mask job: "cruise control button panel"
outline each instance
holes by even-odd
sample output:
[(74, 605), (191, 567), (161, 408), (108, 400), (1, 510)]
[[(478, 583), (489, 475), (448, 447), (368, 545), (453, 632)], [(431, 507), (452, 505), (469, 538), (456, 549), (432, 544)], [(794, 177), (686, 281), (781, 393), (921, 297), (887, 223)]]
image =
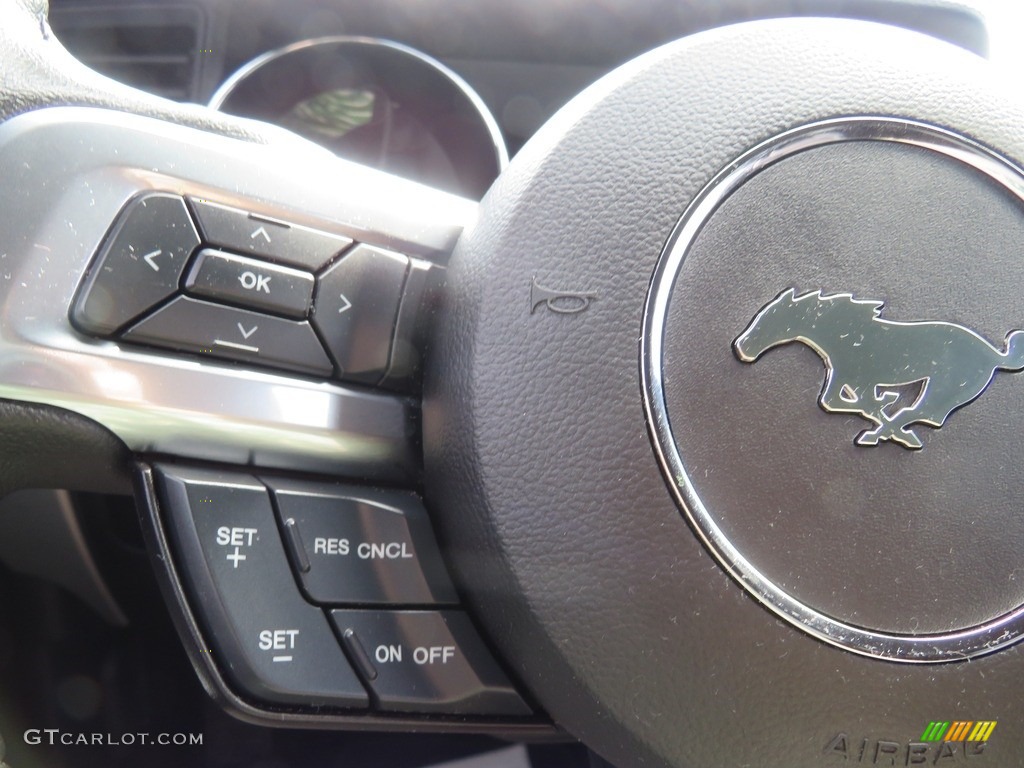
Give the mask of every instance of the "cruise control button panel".
[(186, 280), (185, 289), (189, 294), (299, 319), (305, 318), (310, 310), (315, 282), (312, 273), (276, 265), (265, 261), (234, 255), (208, 247), (199, 252)]
[(409, 605), (456, 604), (457, 596), (445, 569), (425, 511), (416, 494), (289, 480), (268, 479), (293, 564), (306, 594), (314, 602), (326, 604), (377, 605)]
[(333, 367), (308, 322), (289, 320), (185, 297), (179, 297), (130, 329), (123, 338), (130, 341), (312, 374), (330, 376)]
[(106, 240), (72, 311), (72, 318), (78, 326), (90, 332), (105, 335), (113, 333), (135, 318), (176, 293), (181, 275), (192, 252), (200, 243), (196, 229), (181, 197), (161, 192), (138, 197), (126, 207)]
[(502, 724), (537, 725), (535, 713), (515, 688), (460, 605), (421, 501), (411, 492), (289, 477), (255, 476), (243, 471), (159, 465), (141, 469), (145, 503), (143, 517), (158, 548), (154, 562), (170, 583), (182, 636), (193, 645), (193, 657), (208, 690), (219, 690), (224, 703), (241, 696), (250, 719), (254, 708), (277, 714), (284, 705), (299, 724), (306, 715), (322, 723), (326, 707), (331, 718), (377, 716), (377, 723), (449, 723), (456, 717), (461, 729), (477, 717), (485, 731)]
[(519, 696), (486, 648), (466, 615), (459, 611), (369, 611), (333, 610), (330, 617), (354, 664), (373, 692), (374, 699), (381, 709), (397, 711), (463, 713), (498, 715), (529, 715), (531, 710)]
[(156, 470), (157, 485), (184, 576), (207, 631), (207, 639), (221, 667), (246, 694), (267, 702), (365, 707), (368, 702), (366, 693), (343, 654), (322, 612), (301, 597), (290, 574), (266, 487), (249, 476), (169, 467)]

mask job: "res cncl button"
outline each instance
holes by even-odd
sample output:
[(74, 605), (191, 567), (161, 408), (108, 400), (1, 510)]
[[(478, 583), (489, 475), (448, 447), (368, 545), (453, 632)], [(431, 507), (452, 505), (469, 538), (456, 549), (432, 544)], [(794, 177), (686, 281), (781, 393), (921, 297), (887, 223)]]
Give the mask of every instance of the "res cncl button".
[(328, 484), (265, 478), (275, 502), (295, 570), (307, 595), (315, 603), (361, 605), (417, 605), (456, 604), (457, 596), (445, 569), (424, 508), (415, 494)]

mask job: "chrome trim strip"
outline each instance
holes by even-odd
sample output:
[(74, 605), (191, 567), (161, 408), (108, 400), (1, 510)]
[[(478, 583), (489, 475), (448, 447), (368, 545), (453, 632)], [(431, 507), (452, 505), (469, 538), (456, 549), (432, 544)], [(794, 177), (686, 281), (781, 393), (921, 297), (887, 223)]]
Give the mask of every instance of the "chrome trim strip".
[(0, 296), (0, 398), (53, 405), (75, 411), (106, 426), (133, 450), (263, 467), (363, 476), (398, 481), (418, 475), (419, 450), (411, 424), (418, 419), (418, 404), (409, 399), (184, 356), (153, 353), (142, 348), (84, 337), (69, 324), (68, 312), (83, 275), (105, 233), (125, 202), (141, 191), (158, 190), (203, 196), (270, 216), (339, 232), (355, 239), (433, 261), (444, 261), (464, 227), (475, 218), (478, 204), (348, 162), (299, 139), (263, 146), (138, 116), (91, 108), (60, 107), (23, 114), (0, 125)]
[(706, 222), (728, 196), (756, 174), (784, 158), (815, 147), (850, 141), (881, 141), (913, 145), (951, 157), (989, 176), (1024, 202), (1024, 171), (990, 150), (962, 136), (928, 124), (898, 118), (865, 116), (833, 119), (810, 124), (785, 132), (755, 147), (718, 174), (690, 204), (668, 242), (655, 271), (646, 302), (640, 363), (645, 409), (654, 448), (677, 501), (702, 540), (719, 562), (742, 586), (781, 618), (827, 643), (863, 655), (910, 663), (942, 662), (968, 659), (999, 650), (1024, 639), (1024, 606), (981, 625), (962, 631), (928, 635), (887, 634), (850, 625), (814, 610), (767, 579), (728, 539), (700, 498), (682, 460), (669, 423), (663, 377), (665, 321), (675, 280), (691, 247)]
[(293, 52), (325, 44), (350, 43), (385, 47), (409, 55), (445, 76), (465, 95), (477, 111), (489, 134), (493, 143), (500, 174), (509, 164), (508, 150), (498, 122), (477, 91), (456, 72), (438, 60), (419, 50), (390, 40), (365, 36), (354, 36), (336, 35), (302, 40), (265, 53), (249, 61), (229, 76), (218, 88), (210, 99), (208, 106), (219, 110), (225, 101), (241, 81), (268, 63)]

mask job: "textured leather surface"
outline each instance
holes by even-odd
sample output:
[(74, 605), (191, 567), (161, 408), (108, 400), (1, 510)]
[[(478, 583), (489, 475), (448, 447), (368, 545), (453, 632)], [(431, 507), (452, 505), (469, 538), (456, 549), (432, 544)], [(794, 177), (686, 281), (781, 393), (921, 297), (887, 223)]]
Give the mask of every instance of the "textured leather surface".
[(21, 488), (63, 488), (80, 491), (127, 494), (131, 492), (130, 457), (128, 450), (117, 437), (91, 420), (74, 413), (54, 407), (0, 400), (0, 497)]
[[(458, 576), (487, 630), (519, 677), (556, 720), (618, 766), (789, 767), (829, 765), (823, 748), (841, 731), (858, 747), (862, 738), (913, 742), (932, 718), (998, 719), (1001, 730), (985, 750), (990, 765), (1017, 765), (1024, 746), (1024, 709), (1019, 694), (1024, 661), (1017, 647), (967, 664), (914, 667), (870, 660), (826, 645), (776, 619), (724, 573), (687, 526), (666, 489), (646, 432), (638, 370), (638, 343), (648, 283), (665, 241), (690, 200), (718, 172), (751, 146), (786, 129), (818, 119), (850, 114), (901, 115), (957, 129), (1015, 158), (1024, 158), (1024, 106), (1014, 98), (1017, 84), (1001, 81), (980, 59), (920, 35), (854, 22), (792, 20), (754, 23), (700, 34), (633, 62), (584, 93), (532, 140), (484, 201), (480, 221), (461, 243), (449, 270), (448, 304), (428, 378), (424, 417), (428, 493)], [(546, 287), (598, 294), (589, 311), (572, 316), (530, 310), (529, 289), (533, 277)], [(1005, 460), (980, 447), (965, 463)]]

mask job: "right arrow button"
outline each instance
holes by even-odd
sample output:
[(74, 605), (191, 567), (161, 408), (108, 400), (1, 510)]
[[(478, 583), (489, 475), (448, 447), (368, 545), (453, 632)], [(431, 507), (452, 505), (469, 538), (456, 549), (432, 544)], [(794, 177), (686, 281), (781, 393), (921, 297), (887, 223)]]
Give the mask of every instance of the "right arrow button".
[(313, 319), (344, 379), (376, 384), (388, 370), (395, 323), (409, 261), (404, 255), (365, 245), (358, 245), (318, 277), (318, 287)]

